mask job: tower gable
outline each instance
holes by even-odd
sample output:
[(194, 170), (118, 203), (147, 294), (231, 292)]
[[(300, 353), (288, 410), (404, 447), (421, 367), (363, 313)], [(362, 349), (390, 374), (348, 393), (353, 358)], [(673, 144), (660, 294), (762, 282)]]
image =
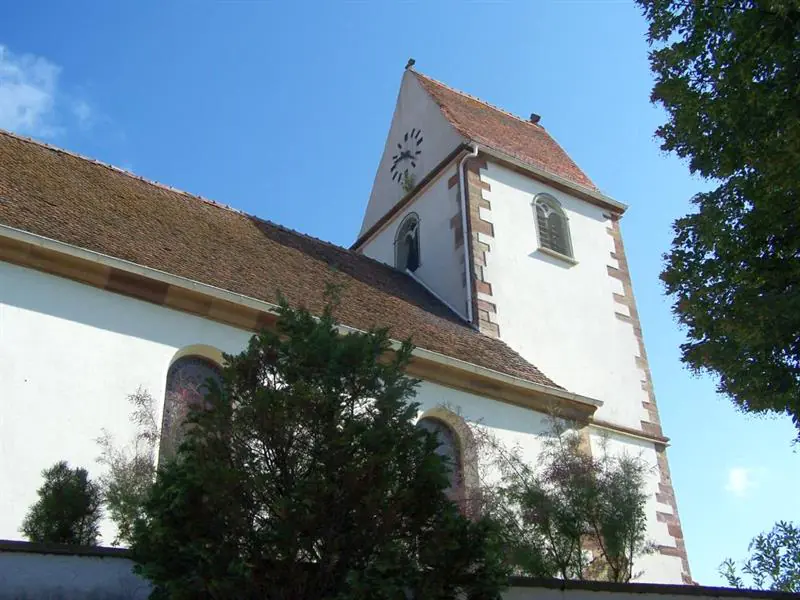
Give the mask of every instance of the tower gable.
[(384, 149), (375, 177), (369, 201), (362, 224), (360, 234), (364, 233), (391, 209), (413, 186), (420, 181), (465, 139), (445, 118), (439, 106), (425, 90), (413, 71), (406, 70), (403, 76), (391, 124)]

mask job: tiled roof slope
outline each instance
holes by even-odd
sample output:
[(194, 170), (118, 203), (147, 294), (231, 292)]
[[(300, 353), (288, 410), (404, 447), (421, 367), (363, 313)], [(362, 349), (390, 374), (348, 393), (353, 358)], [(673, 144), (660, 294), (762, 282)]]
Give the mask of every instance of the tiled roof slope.
[(522, 119), (419, 73), (414, 72), (419, 82), (437, 103), (448, 120), (463, 136), (476, 142), (496, 149), (551, 173), (591, 189), (598, 190), (595, 185), (542, 126)]
[(410, 339), (420, 347), (544, 385), (559, 387), (502, 342), (488, 337), (465, 325), (455, 314), (411, 278), (397, 270), (359, 254), (276, 225), (186, 193), (146, 181), (130, 173), (0, 131), (0, 223), (46, 237), (269, 302), (275, 302), (280, 291), (291, 304), (304, 305), (317, 314), (324, 305), (325, 286), (332, 281), (345, 285), (337, 315), (344, 324), (363, 330), (375, 325), (388, 326), (393, 339)]

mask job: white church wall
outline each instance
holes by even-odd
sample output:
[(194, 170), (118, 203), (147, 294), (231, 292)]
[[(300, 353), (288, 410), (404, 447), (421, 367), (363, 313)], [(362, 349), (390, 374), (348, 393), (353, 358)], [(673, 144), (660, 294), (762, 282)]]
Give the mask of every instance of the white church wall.
[(466, 296), (464, 282), (464, 252), (463, 245), (456, 249), (454, 230), (451, 226), (451, 219), (459, 213), (458, 186), (448, 187), (448, 180), (457, 173), (455, 164), (439, 176), (436, 181), (393, 218), (391, 222), (364, 245), (360, 251), (364, 254), (395, 267), (395, 240), (397, 231), (405, 217), (410, 213), (416, 213), (419, 218), (420, 252), (420, 265), (414, 275), (459, 312), (462, 316), (466, 314)]
[[(518, 448), (522, 458), (532, 465), (536, 465), (546, 437), (551, 435), (551, 421), (548, 415), (510, 404), (491, 400), (480, 396), (425, 381), (420, 384), (416, 400), (420, 403), (420, 415), (423, 416), (442, 407), (452, 411), (467, 421), (477, 423), (488, 431), (492, 437), (507, 448)], [(647, 530), (647, 540), (657, 546), (674, 546), (674, 540), (668, 533), (666, 523), (658, 521), (657, 512), (670, 513), (672, 507), (655, 501), (660, 479), (655, 449), (652, 443), (628, 436), (590, 427), (589, 436), (592, 452), (596, 456), (606, 453), (612, 456), (626, 455), (636, 457), (647, 466), (645, 492), (648, 498), (645, 508), (648, 521)], [(634, 572), (640, 574), (635, 581), (677, 584), (682, 582), (682, 567), (680, 558), (653, 553), (637, 557)], [(498, 475), (491, 470), (486, 474), (489, 480)]]
[[(642, 374), (635, 363), (638, 347), (632, 326), (614, 316), (620, 305), (614, 302), (612, 294), (623, 292), (621, 283), (608, 275), (607, 266), (618, 266), (609, 254), (614, 250), (613, 241), (606, 229), (611, 224), (603, 215), (603, 209), (490, 161), (486, 170), (481, 172), (482, 180), (490, 185), (491, 191), (483, 190), (484, 197), (491, 202), (490, 218), (495, 230), (484, 269), (485, 279), (492, 284), (492, 296), (483, 298), (496, 304), (501, 338), (557, 383), (574, 392), (602, 400), (604, 404), (595, 417), (637, 429), (648, 417), (641, 403), (649, 398), (641, 386)], [(544, 191), (558, 199), (567, 215), (576, 265), (538, 250), (533, 198)]]
[[(102, 472), (96, 461), (99, 448), (95, 440), (105, 427), (119, 442), (127, 442), (134, 434), (127, 397), (140, 387), (150, 392), (162, 408), (167, 371), (178, 350), (199, 343), (227, 352), (241, 351), (250, 335), (235, 328), (20, 267), (0, 262), (0, 381), (2, 385), (0, 415), (0, 539), (21, 539), (19, 527), (41, 484), (41, 471), (61, 459), (85, 468), (94, 476)], [(115, 531), (110, 521), (104, 521), (101, 532), (104, 543), (111, 543)]]
[(534, 465), (542, 448), (543, 437), (549, 433), (550, 429), (549, 417), (544, 414), (522, 407), (494, 400), (427, 381), (423, 381), (418, 388), (416, 400), (420, 403), (420, 414), (424, 416), (427, 412), (440, 408), (444, 408), (456, 414), (468, 422), (475, 423), (484, 428), (500, 443), (509, 448), (519, 447), (522, 458)]
[[(0, 431), (0, 539), (21, 539), (19, 527), (41, 484), (41, 471), (61, 459), (86, 468), (94, 478), (102, 472), (96, 461), (99, 448), (95, 440), (105, 428), (122, 444), (131, 440), (135, 430), (129, 419), (131, 407), (126, 398), (140, 387), (152, 393), (161, 412), (168, 368), (175, 357), (198, 345), (233, 354), (245, 348), (250, 332), (27, 269), (0, 262), (0, 380), (3, 392)], [(496, 439), (507, 446), (518, 446), (527, 460), (534, 464), (550, 427), (547, 415), (423, 380), (416, 392), (421, 414), (444, 406), (489, 429)], [(645, 581), (681, 581), (670, 574), (669, 561), (660, 556), (647, 563)], [(649, 463), (656, 464), (652, 447), (624, 438), (612, 438), (615, 447), (644, 452)], [(116, 534), (112, 523), (105, 519), (101, 528), (102, 541), (108, 545)], [(653, 535), (659, 543), (668, 543), (660, 523), (653, 524)], [(648, 507), (648, 514), (655, 516), (656, 506)]]
[[(590, 431), (591, 450), (594, 456), (601, 456), (604, 452), (611, 456), (628, 456), (637, 458), (647, 467), (645, 492), (648, 498), (645, 508), (648, 521), (647, 526), (647, 540), (655, 546), (674, 546), (674, 539), (667, 530), (667, 523), (658, 520), (658, 513), (672, 513), (671, 506), (656, 501), (656, 494), (659, 490), (660, 474), (658, 469), (657, 456), (654, 445), (650, 442), (595, 428)], [(634, 573), (639, 572), (643, 574), (635, 580), (653, 583), (682, 583), (682, 566), (680, 557), (651, 553), (637, 558), (634, 567)]]
[(375, 177), (369, 201), (361, 227), (361, 235), (392, 208), (406, 193), (397, 181), (393, 181), (390, 170), (393, 162), (392, 157), (398, 153), (398, 143), (402, 143), (405, 134), (414, 130), (422, 130), (423, 141), (420, 146), (421, 152), (415, 168), (407, 167), (417, 183), (432, 169), (436, 166), (462, 142), (463, 138), (456, 131), (444, 118), (439, 107), (422, 87), (414, 74), (407, 70), (403, 76), (392, 121), (383, 153)]

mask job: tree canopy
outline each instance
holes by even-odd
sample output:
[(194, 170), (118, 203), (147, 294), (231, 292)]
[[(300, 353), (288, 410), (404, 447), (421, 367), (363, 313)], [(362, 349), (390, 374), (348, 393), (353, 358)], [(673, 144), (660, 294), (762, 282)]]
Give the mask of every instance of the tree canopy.
[(155, 478), (155, 459), (160, 439), (164, 439), (170, 432), (162, 435), (157, 422), (155, 401), (151, 394), (140, 387), (136, 392), (128, 396), (128, 400), (134, 407), (129, 419), (136, 426), (136, 433), (132, 443), (120, 447), (106, 429), (96, 441), (102, 450), (97, 462), (106, 467), (106, 471), (99, 477), (99, 484), (102, 492), (103, 502), (108, 515), (117, 527), (117, 534), (112, 545), (130, 545), (134, 522), (142, 515), (143, 505), (149, 494)]
[(585, 580), (591, 579), (627, 582), (639, 575), (635, 568), (635, 561), (655, 548), (647, 538), (646, 491), (647, 465), (638, 457), (625, 454), (612, 455), (604, 443), (594, 452), (588, 452), (575, 424), (552, 417), (550, 430), (545, 437), (536, 464), (531, 464), (522, 456), (520, 447), (508, 447), (479, 425), (473, 425), (473, 436), (477, 440), (484, 458), (481, 479), (483, 510), (502, 524), (508, 561), (518, 575)]
[(731, 587), (740, 588), (762, 589), (795, 593), (800, 592), (800, 528), (791, 523), (779, 521), (770, 532), (761, 533), (752, 540), (749, 546), (752, 555), (743, 562), (740, 575), (735, 562), (729, 558), (720, 565), (720, 573)]
[(258, 333), (239, 356), (226, 356), (221, 386), (210, 380), (205, 408), (191, 409), (184, 437), (175, 457), (160, 467), (133, 534), (132, 550), (138, 571), (154, 583), (156, 598), (378, 599), (419, 598), (496, 598), (507, 578), (492, 521), (467, 519), (447, 497), (447, 466), (437, 452), (436, 436), (414, 425), (419, 405), (413, 401), (416, 383), (403, 373), (413, 351), (409, 342), (393, 352), (386, 330), (340, 335), (330, 307), (318, 320), (307, 311), (282, 305), (275, 330)]
[(70, 468), (66, 461), (61, 461), (42, 472), (44, 483), (37, 492), (39, 499), (30, 509), (21, 527), (21, 531), (30, 541), (92, 546), (97, 544), (101, 514), (101, 495), (99, 487), (89, 479), (88, 472), (82, 468)]
[(696, 211), (675, 222), (674, 238), (662, 276), (667, 292), (674, 297), (674, 313), (687, 330), (688, 340), (682, 347), (682, 360), (694, 370), (711, 372), (719, 377), (719, 390), (745, 411), (786, 413), (800, 429), (800, 0), (637, 0), (649, 22), (650, 59), (655, 81), (651, 99), (665, 109), (669, 120), (656, 131), (664, 149), (688, 160), (691, 171), (709, 179), (717, 187), (692, 198)]

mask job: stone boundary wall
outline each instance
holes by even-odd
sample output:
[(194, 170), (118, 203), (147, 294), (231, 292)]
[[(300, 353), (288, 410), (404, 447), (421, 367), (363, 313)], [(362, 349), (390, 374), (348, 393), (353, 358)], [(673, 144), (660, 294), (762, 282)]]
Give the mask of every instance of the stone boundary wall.
[[(0, 600), (64, 600), (78, 598), (89, 600), (146, 600), (150, 592), (150, 585), (131, 571), (133, 564), (125, 549), (99, 547), (94, 548), (0, 540)], [(705, 597), (710, 599), (745, 598), (772, 600), (797, 600), (798, 595), (793, 594), (714, 587), (639, 583), (623, 584), (600, 582), (565, 581), (553, 579), (511, 578), (509, 589), (503, 594), (504, 600), (646, 600), (641, 596), (653, 596), (652, 600), (681, 600), (689, 596)]]

